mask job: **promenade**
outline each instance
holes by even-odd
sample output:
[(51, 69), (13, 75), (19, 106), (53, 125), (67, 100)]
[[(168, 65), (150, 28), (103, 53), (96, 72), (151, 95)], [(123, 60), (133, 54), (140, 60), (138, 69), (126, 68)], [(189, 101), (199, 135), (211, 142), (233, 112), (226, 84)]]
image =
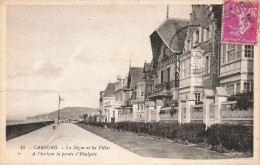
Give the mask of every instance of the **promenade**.
[[(129, 163), (134, 160), (140, 160), (141, 162), (141, 157), (105, 139), (100, 137), (73, 124), (59, 124), (61, 125), (53, 124), (45, 127), (22, 136), (15, 138), (7, 142), (7, 155), (6, 159), (9, 163), (14, 164), (18, 162), (22, 164), (30, 164), (34, 163), (41, 164), (55, 164), (88, 163), (92, 162), (96, 164), (103, 162), (110, 164), (114, 164)], [(53, 126), (56, 125), (56, 129), (54, 131)]]

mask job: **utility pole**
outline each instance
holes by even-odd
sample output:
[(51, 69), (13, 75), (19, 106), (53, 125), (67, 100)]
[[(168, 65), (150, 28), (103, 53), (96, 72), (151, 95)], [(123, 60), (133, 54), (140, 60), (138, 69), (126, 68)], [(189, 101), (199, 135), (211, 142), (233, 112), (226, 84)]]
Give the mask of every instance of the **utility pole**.
[(60, 102), (62, 101), (66, 101), (60, 97), (60, 93), (59, 95), (59, 99), (58, 106), (58, 124), (60, 124), (59, 120), (60, 122)]

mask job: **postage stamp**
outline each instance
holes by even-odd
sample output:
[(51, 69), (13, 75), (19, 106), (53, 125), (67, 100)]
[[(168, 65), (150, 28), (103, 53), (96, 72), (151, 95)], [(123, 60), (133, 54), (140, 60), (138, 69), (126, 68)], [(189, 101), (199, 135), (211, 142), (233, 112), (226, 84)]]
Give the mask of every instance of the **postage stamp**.
[(222, 42), (227, 43), (248, 44), (256, 44), (257, 42), (257, 25), (259, 6), (257, 2), (243, 2), (229, 1), (225, 1), (223, 8), (223, 17), (222, 38)]

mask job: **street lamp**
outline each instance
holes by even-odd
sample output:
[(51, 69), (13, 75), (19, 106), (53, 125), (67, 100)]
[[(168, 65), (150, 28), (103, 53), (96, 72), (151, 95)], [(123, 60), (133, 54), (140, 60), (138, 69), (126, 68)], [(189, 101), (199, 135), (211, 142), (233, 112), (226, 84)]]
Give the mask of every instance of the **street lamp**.
[(66, 101), (60, 97), (60, 96), (59, 94), (59, 98), (58, 109), (58, 124), (61, 124), (59, 123), (60, 117), (60, 102), (62, 101)]

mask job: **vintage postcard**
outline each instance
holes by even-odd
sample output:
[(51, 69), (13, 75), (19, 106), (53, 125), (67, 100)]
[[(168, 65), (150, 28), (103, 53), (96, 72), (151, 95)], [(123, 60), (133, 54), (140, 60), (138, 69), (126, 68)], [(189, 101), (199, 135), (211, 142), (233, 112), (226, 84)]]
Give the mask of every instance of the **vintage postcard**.
[(219, 0), (215, 1), (203, 0), (197, 1), (185, 0), (158, 1), (152, 0), (112, 1), (84, 0), (73, 1), (39, 0), (30, 1), (2, 0), (0, 4), (0, 128), (0, 165), (28, 165), (37, 164), (41, 165), (106, 164), (212, 164), (260, 164), (259, 149), (259, 43), (259, 1), (249, 0)]

